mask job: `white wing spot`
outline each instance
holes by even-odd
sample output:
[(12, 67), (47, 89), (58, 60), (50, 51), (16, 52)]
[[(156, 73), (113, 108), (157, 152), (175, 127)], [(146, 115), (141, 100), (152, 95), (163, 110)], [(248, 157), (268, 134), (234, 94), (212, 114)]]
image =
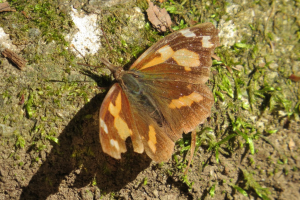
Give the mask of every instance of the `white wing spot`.
[(195, 37), (196, 35), (196, 34), (192, 32), (188, 29), (183, 30), (179, 31), (183, 36), (188, 37)]
[(100, 127), (103, 128), (104, 131), (107, 135), (108, 133), (108, 129), (106, 124), (103, 119), (100, 118)]
[(115, 147), (117, 150), (118, 152), (119, 150), (119, 145), (117, 141), (112, 139), (110, 141), (111, 146)]
[(206, 48), (210, 48), (214, 46), (209, 40), (212, 38), (209, 36), (202, 36), (202, 47)]

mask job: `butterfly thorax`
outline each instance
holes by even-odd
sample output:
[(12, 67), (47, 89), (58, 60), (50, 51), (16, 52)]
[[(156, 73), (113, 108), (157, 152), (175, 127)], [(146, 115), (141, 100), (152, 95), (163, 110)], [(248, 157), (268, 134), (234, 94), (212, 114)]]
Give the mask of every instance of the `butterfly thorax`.
[(116, 73), (115, 75), (116, 80), (118, 81), (130, 102), (135, 102), (136, 109), (142, 112), (148, 113), (151, 118), (158, 126), (162, 127), (164, 119), (163, 115), (162, 114), (157, 107), (156, 103), (152, 96), (148, 94), (144, 87), (142, 82), (139, 82), (144, 78), (143, 74), (138, 72), (139, 71), (129, 70), (130, 71), (121, 70), (120, 73)]
[(132, 71), (126, 71), (122, 70), (120, 71), (115, 73), (115, 76), (114, 76), (118, 82), (119, 82), (121, 86), (125, 91), (129, 91), (132, 93), (136, 94), (140, 94), (141, 90), (141, 88), (138, 80), (139, 76), (138, 74)]
[(113, 74), (113, 75), (116, 80), (120, 85), (128, 99), (132, 102), (135, 102), (137, 106), (137, 109), (141, 109), (141, 113), (142, 112), (150, 113), (151, 118), (161, 127), (164, 120), (164, 118), (157, 107), (155, 102), (149, 94), (148, 95), (146, 91), (144, 91), (143, 84), (139, 81), (143, 79), (143, 75), (137, 71), (132, 70), (126, 71), (119, 67), (114, 67), (110, 66), (109, 68)]

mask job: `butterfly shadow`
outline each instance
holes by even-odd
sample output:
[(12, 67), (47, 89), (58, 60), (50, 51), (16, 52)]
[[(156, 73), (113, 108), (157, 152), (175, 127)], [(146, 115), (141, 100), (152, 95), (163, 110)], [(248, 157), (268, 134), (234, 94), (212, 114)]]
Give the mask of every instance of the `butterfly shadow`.
[(140, 154), (134, 153), (132, 147), (130, 139), (126, 141), (128, 149), (126, 153), (122, 155), (122, 160), (116, 160), (103, 153), (100, 143), (99, 136), (99, 124), (98, 115), (101, 103), (105, 95), (99, 93), (80, 109), (61, 133), (58, 139), (60, 144), (52, 143), (53, 147), (47, 155), (46, 161), (40, 166), (38, 170), (31, 179), (28, 185), (22, 188), (21, 199), (25, 200), (32, 199), (45, 199), (51, 195), (63, 190), (67, 191), (70, 188), (77, 188), (79, 192), (83, 187), (90, 186), (92, 182), (96, 182), (97, 187), (104, 192), (118, 191), (123, 188), (126, 184), (134, 180), (138, 174), (150, 165), (151, 160), (144, 154)]

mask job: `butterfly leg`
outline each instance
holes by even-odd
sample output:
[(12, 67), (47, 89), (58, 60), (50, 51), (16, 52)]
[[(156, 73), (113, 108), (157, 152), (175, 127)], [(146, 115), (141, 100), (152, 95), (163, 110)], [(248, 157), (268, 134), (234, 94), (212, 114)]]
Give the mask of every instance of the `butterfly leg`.
[(184, 175), (186, 175), (188, 171), (190, 165), (194, 154), (196, 142), (196, 130), (193, 130), (191, 134), (191, 149), (190, 156), (187, 167), (184, 173)]

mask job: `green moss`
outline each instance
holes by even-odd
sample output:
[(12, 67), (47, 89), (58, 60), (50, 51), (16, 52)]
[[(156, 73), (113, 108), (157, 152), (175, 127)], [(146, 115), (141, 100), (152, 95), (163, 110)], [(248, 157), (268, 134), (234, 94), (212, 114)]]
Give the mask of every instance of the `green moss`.
[(92, 186), (96, 186), (97, 184), (96, 178), (94, 178), (92, 182)]
[(26, 144), (26, 142), (24, 138), (20, 135), (18, 135), (16, 141), (15, 146), (18, 148), (24, 148)]
[(189, 189), (187, 190), (191, 191), (192, 189), (193, 184), (194, 186), (194, 182), (191, 182), (189, 181), (187, 176), (186, 175), (182, 175), (184, 176), (180, 176), (182, 177), (180, 178), (184, 184), (185, 183), (188, 187)]
[(247, 191), (250, 187), (251, 188), (255, 191), (258, 196), (264, 199), (270, 198), (268, 196), (270, 193), (267, 188), (264, 188), (257, 183), (253, 177), (249, 172), (244, 169), (242, 169), (244, 177), (245, 181), (246, 180), (245, 188)]
[(146, 176), (143, 181), (143, 185), (147, 185), (148, 181), (148, 178)]

